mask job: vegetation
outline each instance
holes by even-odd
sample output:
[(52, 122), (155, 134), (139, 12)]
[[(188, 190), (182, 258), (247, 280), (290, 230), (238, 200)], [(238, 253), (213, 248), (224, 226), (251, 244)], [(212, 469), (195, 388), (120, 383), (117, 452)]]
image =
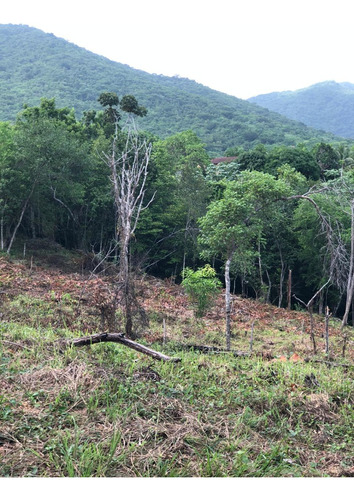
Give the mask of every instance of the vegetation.
[(332, 81), (325, 81), (300, 90), (293, 91), (277, 92), (256, 96), (249, 99), (249, 101), (294, 120), (301, 122), (311, 127), (329, 132), (342, 137), (350, 138), (354, 138), (354, 116), (353, 112), (354, 96), (354, 85), (351, 83), (339, 83)]
[[(159, 277), (179, 277), (184, 268), (196, 269), (212, 261), (218, 276), (224, 275), (226, 284), (236, 292), (285, 306), (284, 288), (288, 270), (293, 269), (293, 294), (306, 303), (329, 278), (328, 287), (316, 300), (320, 313), (326, 305), (338, 315), (349, 314), (350, 293), (346, 289), (350, 273), (352, 221), (350, 209), (353, 189), (351, 149), (334, 144), (318, 143), (311, 149), (300, 143), (297, 147), (277, 146), (268, 151), (262, 144), (247, 152), (239, 148), (231, 163), (212, 165), (204, 146), (194, 132), (188, 131), (163, 139), (152, 137), (147, 132), (136, 132), (129, 137), (126, 126), (133, 114), (147, 114), (133, 95), (120, 98), (115, 93), (102, 93), (99, 99), (105, 108), (98, 112), (89, 109), (79, 122), (70, 108), (58, 108), (54, 100), (43, 98), (39, 107), (26, 107), (14, 124), (0, 122), (0, 248), (8, 254), (21, 251), (20, 245), (31, 239), (49, 239), (69, 249), (77, 249), (91, 256), (92, 267), (101, 270), (108, 265), (129, 260), (129, 269), (139, 271), (147, 270)], [(332, 244), (323, 232), (322, 223), (326, 216), (331, 227)], [(141, 160), (143, 168), (134, 182), (129, 177)], [(334, 266), (334, 247), (340, 248), (341, 261)], [(328, 274), (328, 269), (341, 269), (341, 278), (333, 273)], [(310, 192), (311, 204), (300, 196)], [(122, 199), (124, 181), (129, 188)]]
[[(2, 303), (0, 322), (0, 476), (234, 476), (352, 476), (352, 441), (354, 286), (354, 149), (349, 144), (320, 141), (293, 145), (257, 143), (260, 136), (249, 140), (244, 148), (224, 127), (223, 133), (229, 143), (224, 161), (211, 158), (196, 129), (158, 137), (136, 127), (134, 116), (143, 122), (151, 113), (130, 90), (123, 96), (99, 89), (94, 107), (86, 109), (78, 119), (72, 107), (59, 107), (54, 98), (41, 97), (40, 105), (26, 105), (14, 122), (0, 122), (0, 295)], [(184, 93), (186, 107), (200, 96), (191, 82), (184, 82), (191, 94)], [(48, 36), (25, 27), (19, 31), (31, 41), (34, 33), (47, 44)], [(165, 357), (145, 358), (144, 347), (165, 352)], [(56, 61), (58, 42), (64, 50), (73, 50), (69, 43), (51, 38)], [(140, 338), (139, 355), (127, 348), (137, 344), (133, 339)], [(7, 27), (11, 37), (19, 28)], [(106, 343), (114, 338), (121, 344)], [(219, 100), (214, 109), (223, 109)]]
[(216, 295), (217, 290), (221, 287), (221, 282), (217, 279), (215, 270), (207, 263), (204, 267), (194, 271), (187, 267), (182, 273), (183, 280), (182, 281), (182, 286), (186, 292), (195, 309), (196, 317), (203, 317), (211, 306), (212, 302)]
[(222, 154), (226, 149), (237, 145), (249, 149), (260, 143), (271, 145), (277, 144), (292, 145), (302, 142), (313, 144), (320, 141), (329, 142), (336, 140), (334, 136), (308, 128), (298, 122), (292, 121), (251, 103), (210, 89), (187, 79), (149, 74), (109, 60), (89, 52), (55, 36), (27, 26), (0, 25), (0, 121), (14, 120), (25, 104), (37, 107), (41, 97), (54, 98), (59, 106), (73, 108), (80, 119), (87, 110), (100, 110), (97, 98), (102, 92), (113, 91), (120, 95), (133, 94), (149, 112), (141, 121), (142, 128), (162, 138), (192, 129), (207, 146), (207, 151), (214, 156)]
[[(77, 331), (97, 331), (99, 319), (96, 289), (100, 280), (109, 286), (110, 277), (93, 278), (77, 273), (80, 255), (49, 247), (69, 272), (47, 267), (38, 248), (35, 257), (22, 260), (21, 264), (2, 258), (0, 264), (3, 303), (0, 330), (1, 409), (0, 414), (0, 477), (337, 477), (351, 476), (353, 472), (353, 372), (340, 357), (341, 338), (337, 324), (331, 320), (329, 329), (331, 352), (336, 362), (320, 363), (322, 355), (305, 362), (311, 351), (308, 316), (302, 312), (285, 310), (234, 296), (232, 348), (249, 352), (249, 336), (252, 322), (254, 326), (253, 354), (249, 357), (181, 349), (188, 344), (207, 343), (218, 346), (223, 335), (222, 295), (218, 295), (216, 302), (204, 319), (195, 319), (180, 286), (148, 278), (141, 282), (141, 298), (151, 321), (143, 340), (161, 351), (163, 338), (163, 316), (166, 324), (164, 352), (182, 359), (181, 363), (160, 363), (117, 344), (99, 344), (83, 348), (62, 347), (60, 340), (73, 337)], [(322, 318), (316, 317), (315, 328), (320, 350), (324, 347)]]

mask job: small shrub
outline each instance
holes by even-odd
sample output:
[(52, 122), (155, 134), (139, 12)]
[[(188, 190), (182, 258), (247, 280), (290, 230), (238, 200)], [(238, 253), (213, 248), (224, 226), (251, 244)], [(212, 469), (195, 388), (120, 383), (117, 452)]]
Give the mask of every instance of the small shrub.
[(217, 292), (221, 287), (221, 282), (216, 276), (215, 270), (208, 264), (201, 268), (200, 267), (197, 271), (187, 268), (183, 271), (182, 276), (183, 279), (182, 286), (186, 292), (195, 310), (196, 317), (202, 317), (210, 307)]

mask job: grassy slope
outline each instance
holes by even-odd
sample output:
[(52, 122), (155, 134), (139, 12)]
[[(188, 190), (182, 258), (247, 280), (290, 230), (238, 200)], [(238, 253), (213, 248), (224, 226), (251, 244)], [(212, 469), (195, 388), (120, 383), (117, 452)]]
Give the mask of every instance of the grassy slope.
[(103, 91), (113, 91), (121, 95), (133, 93), (148, 110), (148, 116), (141, 120), (141, 127), (163, 138), (188, 129), (194, 130), (207, 146), (209, 154), (221, 154), (229, 147), (241, 145), (247, 148), (259, 143), (295, 145), (300, 142), (316, 143), (322, 140), (328, 142), (340, 140), (334, 136), (322, 133), (243, 100), (211, 89), (188, 79), (150, 74), (104, 58), (54, 36), (26, 26), (0, 25), (0, 120), (13, 120), (24, 103), (34, 106), (38, 105), (41, 97), (55, 98), (58, 106), (74, 107), (78, 117), (86, 110), (99, 108), (97, 98)]
[[(250, 326), (254, 322), (255, 334), (252, 358), (235, 357), (231, 354), (207, 355), (181, 350), (180, 342), (223, 345), (222, 296), (218, 297), (215, 306), (203, 320), (196, 321), (180, 288), (176, 285), (151, 279), (140, 282), (140, 296), (151, 322), (142, 341), (168, 354), (181, 356), (180, 364), (163, 364), (116, 344), (100, 344), (88, 348), (60, 350), (57, 340), (63, 337), (73, 337), (100, 330), (98, 302), (110, 293), (111, 281), (109, 277), (89, 280), (80, 272), (84, 259), (46, 251), (46, 265), (37, 250), (28, 248), (28, 260), (21, 263), (0, 258), (0, 275), (2, 306), (0, 329), (0, 476), (134, 476), (253, 476), (352, 476), (354, 472), (352, 452), (353, 440), (353, 369), (303, 361), (311, 355), (307, 316), (300, 312), (289, 312), (234, 296), (233, 335), (232, 349), (248, 351)], [(341, 341), (334, 323), (330, 329), (332, 355), (340, 362)], [(323, 359), (323, 318), (316, 318), (316, 337), (320, 352), (317, 359)], [(354, 355), (352, 342), (345, 363), (352, 363)], [(168, 342), (162, 346), (164, 317)], [(47, 264), (60, 261), (60, 270)]]

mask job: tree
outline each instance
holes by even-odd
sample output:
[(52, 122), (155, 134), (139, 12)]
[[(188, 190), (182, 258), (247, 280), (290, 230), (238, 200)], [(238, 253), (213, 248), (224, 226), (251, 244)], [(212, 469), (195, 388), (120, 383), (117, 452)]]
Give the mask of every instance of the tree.
[(314, 180), (319, 180), (321, 171), (320, 167), (316, 161), (312, 152), (308, 151), (305, 146), (301, 145), (294, 147), (288, 147), (282, 146), (273, 148), (267, 157), (267, 159), (264, 171), (275, 175), (278, 168), (285, 164), (288, 164), (307, 178)]
[(265, 167), (267, 160), (268, 154), (266, 149), (264, 145), (260, 144), (250, 151), (241, 152), (238, 158), (238, 162), (241, 170), (250, 170), (265, 171)]
[[(119, 250), (119, 281), (122, 285), (125, 314), (125, 332), (127, 336), (134, 338), (132, 316), (132, 288), (129, 255), (130, 242), (135, 233), (141, 212), (146, 209), (152, 201), (153, 197), (144, 205), (146, 182), (151, 152), (151, 147), (136, 129), (133, 117), (129, 114), (125, 133), (119, 130), (117, 120), (115, 126), (115, 133), (112, 143), (111, 151), (104, 154), (104, 159), (110, 170), (110, 178), (112, 185), (117, 221), (117, 231)], [(121, 146), (123, 138), (125, 142), (122, 149)]]
[(321, 142), (314, 147), (313, 152), (316, 161), (321, 171), (321, 178), (325, 178), (325, 174), (329, 171), (334, 170), (338, 170), (340, 167), (340, 156), (338, 152), (329, 144)]
[(9, 229), (10, 222), (13, 216), (15, 193), (18, 189), (18, 178), (16, 169), (12, 168), (14, 161), (15, 152), (14, 143), (14, 127), (7, 123), (0, 122), (0, 246), (1, 250), (5, 250), (5, 242), (6, 236), (5, 231)]
[[(89, 145), (82, 140), (80, 125), (72, 121), (73, 115), (67, 108), (56, 110), (54, 100), (48, 100), (42, 99), (40, 107), (26, 108), (20, 116), (14, 128), (14, 142), (15, 152), (11, 169), (17, 180), (16, 203), (11, 228), (11, 235), (7, 250), (10, 254), (17, 233), (25, 218), (27, 213), (30, 213), (30, 232), (32, 236), (41, 235), (66, 240), (69, 246), (75, 246), (76, 242), (71, 239), (74, 234), (78, 235), (81, 229), (79, 217), (84, 197), (84, 179), (88, 177), (91, 163)], [(67, 230), (68, 226), (73, 230), (69, 239), (67, 237)]]
[(145, 241), (145, 252), (150, 254), (146, 259), (149, 264), (159, 262), (159, 269), (154, 268), (161, 275), (179, 275), (182, 268), (195, 266), (199, 257), (197, 242), (198, 226), (197, 221), (200, 216), (204, 215), (209, 197), (209, 187), (204, 175), (204, 168), (209, 162), (209, 158), (200, 139), (191, 131), (186, 131), (161, 140), (155, 140), (150, 167), (148, 191), (150, 196), (156, 192), (153, 204), (148, 211), (143, 212), (137, 231)]
[(339, 176), (341, 177), (323, 185), (319, 194), (315, 192), (309, 192), (304, 195), (293, 196), (293, 198), (298, 198), (310, 202), (318, 218), (322, 238), (325, 242), (324, 248), (327, 263), (326, 268), (329, 281), (335, 284), (342, 292), (346, 292), (345, 310), (342, 320), (342, 329), (347, 325), (350, 310), (353, 305), (354, 291), (354, 189), (353, 174), (351, 171)]
[(273, 203), (278, 200), (288, 192), (288, 186), (281, 180), (277, 180), (271, 175), (255, 171), (244, 171), (239, 177), (237, 181), (231, 182), (226, 187), (223, 198), (211, 203), (205, 216), (199, 220), (201, 229), (200, 242), (205, 250), (201, 253), (205, 257), (220, 256), (224, 262), (225, 270), (225, 305), (226, 327), (226, 348), (230, 350), (231, 325), (230, 269), (233, 259), (242, 260), (244, 255), (257, 246), (257, 242), (272, 208)]

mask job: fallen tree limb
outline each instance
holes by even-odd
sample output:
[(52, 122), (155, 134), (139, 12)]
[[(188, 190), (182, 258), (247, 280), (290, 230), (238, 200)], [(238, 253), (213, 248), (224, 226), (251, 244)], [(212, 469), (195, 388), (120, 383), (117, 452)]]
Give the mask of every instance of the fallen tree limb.
[(129, 339), (124, 337), (124, 334), (120, 333), (99, 333), (90, 336), (73, 339), (62, 339), (60, 342), (65, 345), (77, 347), (85, 346), (103, 342), (114, 342), (122, 344), (130, 348), (147, 355), (152, 357), (157, 360), (162, 361), (175, 362), (179, 362), (182, 360), (179, 358), (172, 358), (162, 353), (155, 351), (150, 348), (146, 346), (133, 341)]
[(341, 367), (354, 369), (354, 365), (344, 364), (331, 362), (326, 360), (319, 360), (307, 358), (305, 358), (304, 361), (307, 362), (319, 363), (323, 363), (330, 366)]
[(241, 351), (225, 350), (215, 346), (198, 345), (190, 344), (185, 344), (181, 343), (181, 344), (176, 345), (183, 350), (193, 350), (198, 351), (203, 353), (224, 354), (230, 353), (234, 355), (235, 356), (243, 356), (247, 357), (251, 354)]
[(0, 342), (0, 343), (4, 343), (18, 347), (22, 349), (26, 349), (30, 351), (34, 350), (22, 344), (17, 343), (1, 339)]

